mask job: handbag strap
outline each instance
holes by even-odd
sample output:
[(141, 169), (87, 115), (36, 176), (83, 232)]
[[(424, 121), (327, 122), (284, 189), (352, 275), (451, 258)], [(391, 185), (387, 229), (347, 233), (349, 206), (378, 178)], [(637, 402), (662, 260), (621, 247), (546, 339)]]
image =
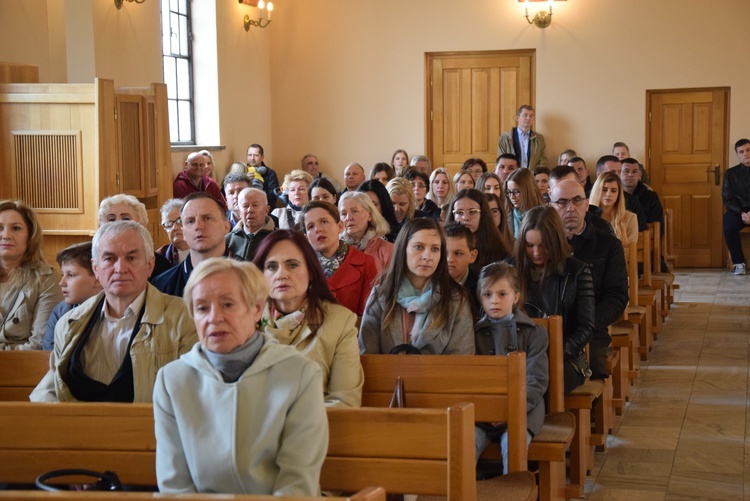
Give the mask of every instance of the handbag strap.
[(406, 309), (402, 307), (401, 309), (402, 325), (402, 338), (403, 344), (411, 345), (411, 332), (413, 328), (415, 321), (416, 313), (409, 313)]

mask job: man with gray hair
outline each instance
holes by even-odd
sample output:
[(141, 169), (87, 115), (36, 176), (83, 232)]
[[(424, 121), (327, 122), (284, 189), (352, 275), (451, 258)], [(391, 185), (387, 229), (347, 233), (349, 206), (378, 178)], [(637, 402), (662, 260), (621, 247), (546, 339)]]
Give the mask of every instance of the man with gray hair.
[(333, 186), (336, 192), (338, 193), (342, 191), (342, 186), (335, 178), (321, 171), (319, 161), (316, 155), (312, 154), (305, 154), (301, 160), (301, 169), (311, 175), (314, 180), (320, 178), (327, 179)]
[(100, 401), (111, 402), (151, 402), (156, 373), (163, 366), (189, 351), (198, 340), (194, 323), (181, 299), (162, 294), (147, 282), (154, 265), (153, 242), (149, 233), (142, 225), (132, 221), (119, 221), (103, 225), (95, 234), (92, 245), (92, 268), (104, 290), (64, 315), (56, 325), (54, 347), (50, 360), (50, 370), (30, 395), (30, 400), (37, 402)]
[[(429, 177), (432, 172), (432, 165), (430, 160), (427, 156), (423, 155), (415, 155), (410, 162), (410, 167), (425, 174)], [(403, 178), (403, 172), (399, 175)]]
[(235, 227), (225, 238), (228, 249), (232, 252), (236, 259), (247, 261), (252, 261), (259, 246), (263, 239), (275, 229), (276, 225), (269, 215), (269, 208), (264, 191), (254, 188), (247, 188), (241, 191), (238, 198), (240, 221)]

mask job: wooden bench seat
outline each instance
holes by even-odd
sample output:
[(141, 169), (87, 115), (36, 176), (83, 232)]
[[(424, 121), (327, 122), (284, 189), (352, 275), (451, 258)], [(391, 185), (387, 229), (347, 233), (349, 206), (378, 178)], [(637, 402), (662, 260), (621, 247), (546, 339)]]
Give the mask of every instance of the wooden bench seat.
[(347, 497), (310, 497), (288, 496), (245, 495), (223, 494), (166, 494), (142, 492), (116, 492), (92, 491), (80, 492), (14, 491), (0, 491), (0, 499), (10, 499), (18, 501), (150, 501), (158, 500), (163, 501), (175, 500), (186, 501), (311, 501), (315, 500), (326, 501), (386, 501), (385, 489), (379, 488), (367, 488)]
[[(330, 435), (329, 449), (321, 475), (321, 489), (326, 490), (352, 492), (374, 485), (382, 486), (387, 492), (406, 492), (416, 494), (447, 495), (449, 500), (473, 501), (476, 496), (474, 445), (474, 409), (472, 404), (460, 404), (439, 409), (327, 409)], [(69, 404), (47, 404), (20, 402), (0, 402), (0, 463), (0, 483), (31, 484), (39, 474), (60, 468), (80, 468), (98, 471), (113, 470), (124, 484), (156, 486), (153, 409), (150, 404), (83, 403)]]
[(50, 351), (30, 350), (17, 350), (12, 351), (0, 351), (0, 401), (29, 401), (29, 395), (49, 370)]

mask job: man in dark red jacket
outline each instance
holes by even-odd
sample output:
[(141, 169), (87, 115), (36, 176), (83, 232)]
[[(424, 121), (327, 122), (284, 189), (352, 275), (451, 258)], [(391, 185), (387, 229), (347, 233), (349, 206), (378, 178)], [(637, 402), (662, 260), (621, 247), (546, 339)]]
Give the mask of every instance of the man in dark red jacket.
[(198, 152), (194, 152), (189, 155), (185, 163), (185, 169), (177, 175), (173, 183), (173, 192), (175, 198), (183, 198), (191, 193), (198, 192), (206, 192), (221, 203), (224, 207), (226, 212), (226, 202), (217, 183), (203, 173), (206, 166), (205, 157)]

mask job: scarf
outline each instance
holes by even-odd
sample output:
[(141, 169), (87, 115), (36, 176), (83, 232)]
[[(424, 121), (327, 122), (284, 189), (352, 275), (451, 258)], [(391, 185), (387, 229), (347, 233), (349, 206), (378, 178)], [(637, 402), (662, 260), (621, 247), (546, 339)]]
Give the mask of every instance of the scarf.
[(354, 247), (359, 250), (364, 252), (368, 244), (373, 238), (377, 238), (374, 228), (368, 227), (363, 237), (359, 240), (355, 240), (352, 236), (345, 232), (342, 233), (340, 237), (343, 242)]
[(413, 345), (419, 347), (422, 336), (428, 325), (430, 307), (434, 297), (435, 301), (439, 300), (437, 293), (433, 294), (431, 283), (429, 281), (422, 291), (416, 290), (406, 276), (402, 280), (397, 296), (397, 303), (405, 309), (409, 313), (416, 313), (415, 320), (410, 336), (412, 340)]
[(345, 258), (348, 250), (348, 245), (341, 240), (338, 248), (331, 258), (327, 258), (320, 253), (317, 254), (325, 275), (327, 279), (331, 277), (335, 271), (337, 271)]
[(520, 235), (520, 231), (523, 219), (525, 212), (523, 212), (514, 207), (512, 211), (512, 215), (514, 222), (514, 238), (518, 239)]
[(273, 300), (269, 300), (266, 304), (262, 317), (262, 323), (267, 333), (275, 337), (280, 344), (288, 345), (292, 345), (299, 341), (300, 335), (307, 327), (305, 320), (306, 305), (305, 304), (298, 310), (286, 314), (278, 310)]
[(202, 350), (208, 362), (220, 372), (225, 383), (229, 383), (236, 382), (241, 376), (252, 364), (261, 350), (264, 340), (260, 332), (256, 331), (244, 344), (231, 352), (226, 354), (215, 353), (202, 346)]

